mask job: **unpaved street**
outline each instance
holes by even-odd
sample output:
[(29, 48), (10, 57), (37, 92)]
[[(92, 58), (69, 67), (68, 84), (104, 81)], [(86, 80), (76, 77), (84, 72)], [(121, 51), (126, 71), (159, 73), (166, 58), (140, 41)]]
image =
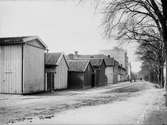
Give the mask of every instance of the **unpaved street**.
[(30, 124), (34, 125), (38, 123), (45, 125), (46, 124), (80, 124), (121, 124), (125, 123), (134, 124), (141, 124), (146, 114), (151, 110), (149, 110), (163, 94), (163, 90), (154, 88), (153, 85), (146, 82), (142, 82), (130, 83), (124, 83), (91, 89), (74, 91), (70, 90), (55, 92), (44, 94), (31, 95), (27, 96), (15, 95), (1, 95), (0, 100), (0, 123), (4, 124), (8, 123), (17, 125)]

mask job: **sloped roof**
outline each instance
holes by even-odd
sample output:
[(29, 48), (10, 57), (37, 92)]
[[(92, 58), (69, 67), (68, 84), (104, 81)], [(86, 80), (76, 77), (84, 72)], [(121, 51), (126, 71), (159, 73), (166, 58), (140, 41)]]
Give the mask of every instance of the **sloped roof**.
[(89, 55), (79, 55), (81, 54), (76, 55), (71, 53), (67, 55), (67, 59), (83, 59), (96, 58), (109, 58), (103, 54), (99, 54)]
[(27, 36), (24, 36), (20, 37), (8, 37), (0, 38), (0, 44), (10, 44), (23, 43), (23, 40), (22, 39), (29, 37)]
[[(78, 58), (73, 60), (89, 60), (91, 65), (92, 66), (98, 67), (101, 66), (103, 62), (104, 61), (104, 63), (106, 62), (104, 60), (103, 58)], [(105, 64), (106, 65), (106, 64)]]
[(6, 37), (0, 38), (0, 45), (7, 45), (22, 44), (28, 42), (32, 40), (33, 40), (37, 39), (42, 45), (45, 49), (47, 48), (46, 44), (37, 36), (23, 36), (21, 37)]
[(62, 54), (63, 53), (46, 53), (45, 56), (45, 64), (48, 65), (57, 65), (57, 63)]
[(102, 65), (102, 64), (104, 60), (105, 59), (97, 58), (90, 58), (90, 62), (92, 66), (97, 66), (97, 67)]
[(89, 63), (89, 60), (68, 60), (67, 63), (68, 61), (69, 71), (81, 72), (84, 72), (86, 69)]
[(102, 54), (96, 54), (94, 55), (78, 55), (78, 58), (106, 58), (108, 57)]
[(114, 59), (112, 58), (106, 58), (104, 59), (106, 66), (114, 66)]

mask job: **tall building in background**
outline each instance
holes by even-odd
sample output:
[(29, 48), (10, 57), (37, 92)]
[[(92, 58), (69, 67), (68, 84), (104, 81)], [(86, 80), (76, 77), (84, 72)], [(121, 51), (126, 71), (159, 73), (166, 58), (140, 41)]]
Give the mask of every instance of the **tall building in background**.
[(119, 72), (118, 79), (121, 79), (117, 81), (123, 81), (128, 80), (131, 75), (130, 76), (129, 70), (129, 66), (127, 52), (123, 49), (116, 47), (114, 48), (110, 50), (102, 50), (101, 49), (100, 54), (105, 54), (103, 55), (109, 56), (113, 58), (118, 62), (120, 66), (118, 67), (121, 67), (125, 70), (120, 70)]
[(118, 64), (121, 64), (123, 68), (127, 69), (125, 70), (128, 71), (128, 67), (129, 63), (128, 65), (128, 59), (127, 52), (123, 49), (116, 47), (110, 50), (101, 50), (100, 53), (105, 55), (108, 56), (112, 57), (120, 63)]
[(131, 63), (129, 61), (128, 65), (128, 69), (127, 72), (129, 77), (127, 78), (131, 79), (132, 78), (131, 74), (132, 75), (131, 67)]

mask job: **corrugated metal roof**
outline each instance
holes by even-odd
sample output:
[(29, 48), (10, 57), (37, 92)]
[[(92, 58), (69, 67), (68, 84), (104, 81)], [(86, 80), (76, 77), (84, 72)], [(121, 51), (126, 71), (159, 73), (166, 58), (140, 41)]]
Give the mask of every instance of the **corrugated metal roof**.
[(114, 66), (114, 59), (112, 58), (106, 58), (104, 59), (106, 66)]
[(69, 60), (67, 61), (69, 66), (69, 71), (83, 72), (85, 71), (87, 66), (88, 66), (89, 62), (89, 60)]
[(45, 64), (48, 65), (57, 65), (57, 62), (62, 54), (63, 53), (46, 53), (45, 56)]

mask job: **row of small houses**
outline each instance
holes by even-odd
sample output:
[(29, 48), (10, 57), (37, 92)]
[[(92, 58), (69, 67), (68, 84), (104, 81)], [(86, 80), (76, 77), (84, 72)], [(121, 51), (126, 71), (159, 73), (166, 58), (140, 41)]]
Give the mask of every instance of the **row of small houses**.
[(43, 41), (40, 38), (32, 36), (28, 36), (26, 37), (16, 37), (0, 38), (0, 93), (21, 94), (30, 94), (38, 92), (47, 91), (70, 88), (71, 89), (91, 88), (92, 87), (105, 85), (111, 83), (116, 83), (120, 80), (118, 76), (121, 76), (121, 72), (118, 72), (120, 67), (122, 71), (126, 70), (122, 68), (117, 61), (112, 58), (108, 58), (102, 59), (104, 58), (74, 59), (70, 60), (62, 53), (47, 53), (47, 47)]

